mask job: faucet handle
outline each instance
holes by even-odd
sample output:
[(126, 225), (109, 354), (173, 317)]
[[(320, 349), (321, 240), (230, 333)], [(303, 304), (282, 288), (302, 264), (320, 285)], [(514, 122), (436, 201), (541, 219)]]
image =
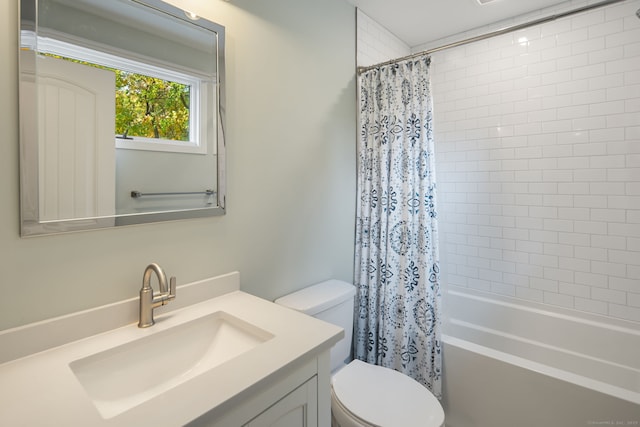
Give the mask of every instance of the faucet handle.
[(171, 300), (175, 298), (176, 296), (176, 277), (174, 276), (173, 275), (170, 279), (170, 285), (169, 294), (167, 298), (169, 300)]

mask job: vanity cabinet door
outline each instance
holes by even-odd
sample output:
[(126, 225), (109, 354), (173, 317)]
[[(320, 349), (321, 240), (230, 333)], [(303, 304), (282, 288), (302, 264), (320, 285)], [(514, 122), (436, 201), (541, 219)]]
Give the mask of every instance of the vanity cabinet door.
[(318, 427), (317, 422), (318, 401), (317, 398), (317, 378), (315, 376), (282, 398), (251, 421), (244, 426), (246, 427)]

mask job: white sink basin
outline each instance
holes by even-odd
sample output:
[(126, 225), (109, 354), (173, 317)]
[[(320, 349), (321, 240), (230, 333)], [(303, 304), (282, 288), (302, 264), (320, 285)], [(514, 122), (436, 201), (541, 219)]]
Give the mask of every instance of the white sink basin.
[(273, 335), (224, 311), (219, 311), (157, 332), (150, 335), (146, 331), (140, 331), (144, 336), (129, 342), (72, 362), (69, 366), (90, 397), (103, 418), (111, 418), (245, 352), (272, 338)]

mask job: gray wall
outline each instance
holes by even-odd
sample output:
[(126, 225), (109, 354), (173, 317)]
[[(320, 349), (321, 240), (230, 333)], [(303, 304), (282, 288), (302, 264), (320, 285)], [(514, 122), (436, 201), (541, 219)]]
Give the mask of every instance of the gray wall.
[(131, 191), (135, 190), (144, 193), (167, 192), (202, 192), (208, 189), (216, 190), (217, 169), (216, 156), (212, 151), (214, 146), (211, 142), (208, 154), (179, 153), (128, 149), (116, 149), (115, 156), (116, 160), (115, 187), (115, 205), (117, 214), (125, 214), (176, 209), (181, 208), (201, 208), (216, 202), (216, 196), (202, 195), (184, 195), (168, 197), (151, 197), (131, 198)]
[(158, 262), (182, 284), (235, 270), (240, 271), (242, 290), (270, 299), (329, 277), (352, 281), (355, 202), (355, 11), (345, 0), (271, 0), (267, 2), (236, 0), (232, 3), (183, 0), (172, 1), (227, 27), (227, 159), (228, 179), (227, 216), (26, 239), (19, 238), (17, 60), (17, 0), (0, 3), (0, 94), (0, 130), (3, 147), (0, 162), (0, 330), (137, 296), (144, 267), (150, 262)]

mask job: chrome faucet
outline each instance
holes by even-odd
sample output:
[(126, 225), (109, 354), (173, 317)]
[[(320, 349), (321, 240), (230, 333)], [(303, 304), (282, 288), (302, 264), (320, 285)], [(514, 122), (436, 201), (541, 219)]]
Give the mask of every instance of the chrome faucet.
[[(140, 306), (138, 327), (142, 328), (151, 327), (154, 323), (153, 312), (154, 308), (165, 305), (176, 297), (176, 277), (170, 277), (170, 287), (168, 290), (166, 274), (163, 269), (156, 263), (151, 263), (145, 269), (143, 277), (143, 283), (140, 292)], [(158, 278), (159, 286), (159, 294), (155, 296), (150, 283), (152, 273), (155, 273)]]

